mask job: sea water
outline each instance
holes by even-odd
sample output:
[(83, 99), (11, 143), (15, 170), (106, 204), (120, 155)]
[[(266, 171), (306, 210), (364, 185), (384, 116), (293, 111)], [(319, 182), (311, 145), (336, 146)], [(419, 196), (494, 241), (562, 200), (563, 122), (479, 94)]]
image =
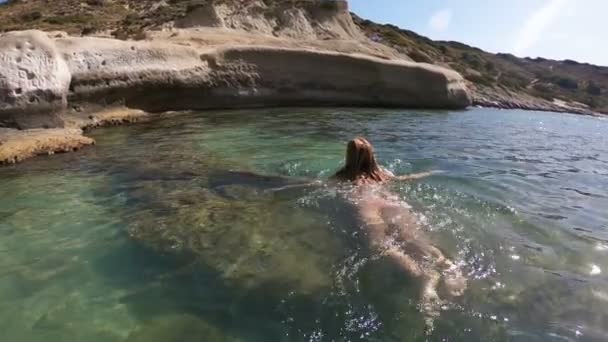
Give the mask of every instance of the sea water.
[[(565, 114), (485, 109), (446, 111), (347, 109), (274, 109), (270, 110), (172, 113), (145, 124), (93, 130), (97, 145), (74, 153), (41, 157), (0, 169), (0, 341), (372, 341), (439, 340), (486, 341), (607, 340), (608, 332), (608, 120)], [(292, 183), (327, 179), (343, 163), (346, 141), (359, 135), (373, 142), (380, 163), (398, 175), (440, 169), (441, 173), (418, 181), (392, 183), (389, 188), (422, 219), (424, 234), (461, 267), (469, 280), (464, 296), (448, 299), (429, 336), (417, 304), (420, 290), (416, 280), (358, 248), (356, 224), (331, 186), (272, 191)]]

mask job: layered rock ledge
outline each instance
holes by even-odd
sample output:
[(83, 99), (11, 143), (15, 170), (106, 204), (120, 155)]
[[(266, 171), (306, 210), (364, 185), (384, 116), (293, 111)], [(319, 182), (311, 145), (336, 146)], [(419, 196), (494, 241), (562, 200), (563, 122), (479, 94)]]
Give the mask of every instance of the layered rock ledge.
[(50, 155), (56, 153), (63, 153), (77, 150), (88, 145), (94, 144), (94, 140), (82, 135), (82, 131), (78, 129), (67, 129), (63, 128), (47, 129), (39, 129), (21, 130), (0, 128), (0, 165), (5, 164), (13, 164), (38, 155)]
[(66, 128), (36, 128), (30, 129), (0, 128), (0, 165), (14, 164), (38, 155), (49, 155), (74, 151), (89, 145), (93, 145), (95, 141), (91, 138), (84, 136), (84, 131), (97, 127), (139, 122), (149, 119), (148, 113), (138, 110), (121, 107), (97, 109), (92, 108), (86, 112), (68, 111), (58, 116)]
[[(110, 105), (119, 105), (148, 112), (161, 112), (170, 110), (299, 106), (347, 106), (458, 109), (467, 107), (471, 102), (463, 79), (457, 72), (433, 65), (367, 55), (324, 50), (319, 48), (280, 44), (260, 45), (206, 44), (196, 40), (196, 31), (189, 31), (190, 38), (187, 43), (172, 36), (142, 41), (125, 41), (94, 37), (50, 36), (42, 31), (9, 32), (0, 38), (0, 126), (20, 129), (89, 127), (89, 124), (73, 123), (70, 113), (78, 112), (85, 116), (89, 108)], [(119, 114), (113, 122), (122, 121)]]

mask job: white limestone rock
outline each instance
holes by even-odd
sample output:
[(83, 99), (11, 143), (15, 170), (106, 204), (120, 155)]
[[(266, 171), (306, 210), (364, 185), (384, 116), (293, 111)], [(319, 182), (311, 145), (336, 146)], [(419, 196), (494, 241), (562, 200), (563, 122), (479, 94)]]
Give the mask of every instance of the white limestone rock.
[(55, 44), (44, 32), (32, 30), (5, 33), (0, 38), (0, 121), (22, 128), (43, 127), (57, 127), (62, 125), (61, 120), (55, 115), (49, 114), (65, 108), (71, 79), (71, 75), (67, 65), (56, 48)]

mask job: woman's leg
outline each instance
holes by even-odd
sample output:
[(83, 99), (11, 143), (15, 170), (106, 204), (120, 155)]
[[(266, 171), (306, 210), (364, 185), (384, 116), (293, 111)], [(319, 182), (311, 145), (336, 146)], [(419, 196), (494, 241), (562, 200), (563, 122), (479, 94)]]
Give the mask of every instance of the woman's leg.
[(446, 301), (441, 300), (437, 292), (437, 288), (442, 275), (434, 269), (431, 269), (425, 272), (422, 290), (420, 308), (424, 315), (427, 333), (433, 332), (434, 324), (434, 319), (440, 316), (441, 307)]
[(435, 318), (439, 316), (443, 302), (438, 295), (437, 290), (438, 285), (442, 275), (433, 268), (423, 270), (417, 262), (408, 255), (395, 247), (384, 250), (383, 255), (391, 259), (409, 274), (422, 280), (422, 286), (420, 298), (420, 310), (424, 315), (427, 332), (432, 331)]
[[(462, 294), (466, 285), (466, 280), (461, 274), (457, 267), (423, 236), (419, 230), (419, 225), (414, 215), (408, 210), (404, 208), (398, 208), (393, 205), (380, 205), (376, 202), (363, 202), (359, 208), (361, 216), (366, 224), (367, 230), (366, 234), (370, 248), (374, 251), (392, 260), (401, 268), (410, 275), (422, 280), (422, 286), (420, 308), (424, 315), (427, 331), (432, 331), (434, 319), (439, 316), (443, 302), (437, 293), (437, 289), (442, 277), (440, 270), (445, 270), (443, 282), (451, 295)], [(405, 246), (394, 245), (395, 239)]]
[(391, 259), (405, 271), (409, 274), (415, 277), (421, 277), (424, 275), (424, 271), (420, 267), (418, 263), (408, 255), (404, 253), (396, 247), (391, 247), (387, 249), (381, 254)]
[[(413, 262), (428, 263), (429, 267), (425, 267), (424, 272), (431, 272), (431, 270), (435, 270), (439, 272), (442, 284), (447, 292), (451, 296), (461, 296), (464, 292), (467, 286), (467, 280), (462, 274), (460, 268), (444, 255), (442, 251), (431, 243), (422, 233), (415, 216), (406, 208), (400, 208), (393, 206), (385, 208), (382, 212), (384, 219), (389, 222), (391, 227), (387, 232), (393, 231), (392, 234), (398, 241), (402, 243), (405, 251), (410, 255), (409, 259)], [(437, 284), (434, 279), (428, 284), (434, 284), (437, 289)]]

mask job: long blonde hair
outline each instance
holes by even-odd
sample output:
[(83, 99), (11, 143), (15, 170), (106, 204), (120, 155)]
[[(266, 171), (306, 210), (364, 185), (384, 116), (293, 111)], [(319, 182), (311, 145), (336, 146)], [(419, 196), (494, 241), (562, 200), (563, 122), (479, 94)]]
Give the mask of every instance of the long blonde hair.
[(359, 137), (349, 141), (347, 146), (345, 164), (334, 176), (335, 180), (350, 181), (358, 184), (365, 183), (380, 183), (391, 179), (392, 175), (380, 167), (376, 160), (373, 147), (370, 142), (363, 138)]

